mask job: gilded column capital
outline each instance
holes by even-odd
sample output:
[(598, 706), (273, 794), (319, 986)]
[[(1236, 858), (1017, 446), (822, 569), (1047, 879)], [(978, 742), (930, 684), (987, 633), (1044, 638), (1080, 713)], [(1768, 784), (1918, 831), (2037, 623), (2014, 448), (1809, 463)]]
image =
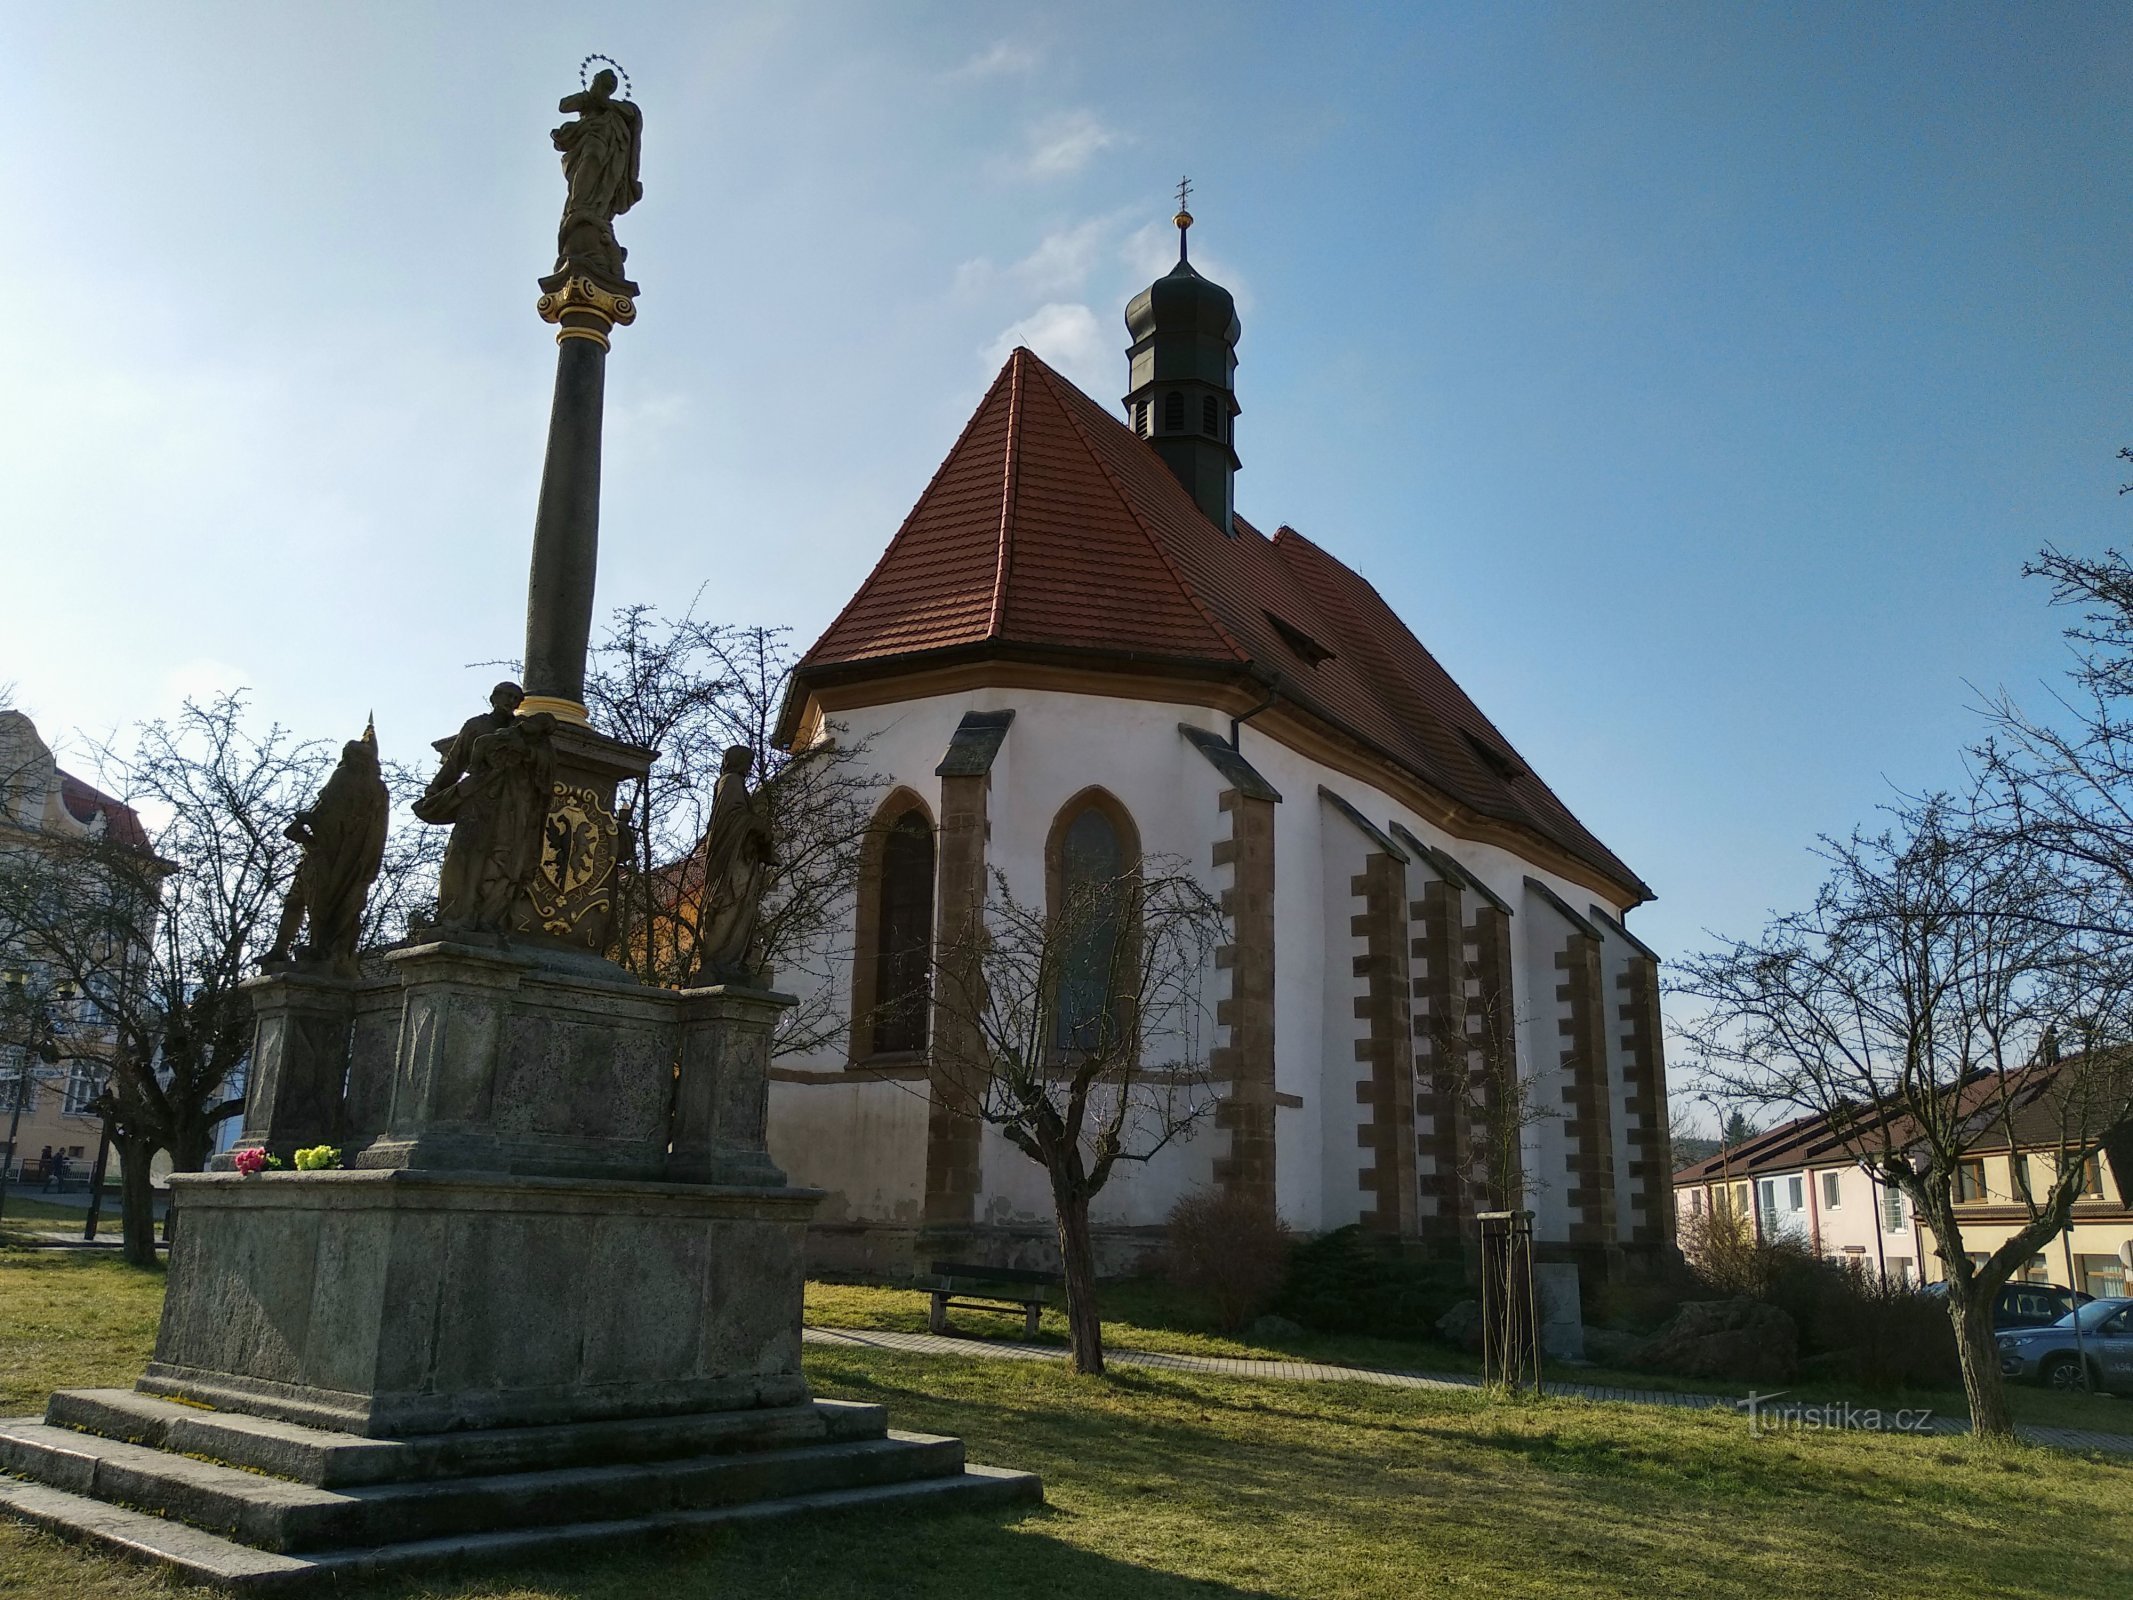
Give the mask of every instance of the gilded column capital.
[(561, 324), (565, 317), (576, 314), (597, 318), (603, 326), (629, 326), (636, 318), (634, 298), (605, 288), (587, 276), (572, 273), (553, 287), (554, 279), (547, 280), (536, 308), (543, 321)]

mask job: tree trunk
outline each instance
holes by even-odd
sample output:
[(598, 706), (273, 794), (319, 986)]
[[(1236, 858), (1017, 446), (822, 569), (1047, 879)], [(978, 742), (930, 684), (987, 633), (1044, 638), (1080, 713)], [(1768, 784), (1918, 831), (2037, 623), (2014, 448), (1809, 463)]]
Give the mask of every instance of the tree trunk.
[(122, 1164), (122, 1239), (124, 1260), (135, 1266), (152, 1266), (156, 1263), (154, 1203), (150, 1166), (157, 1147), (150, 1139), (122, 1137), (119, 1142)]
[(1055, 1184), (1055, 1211), (1071, 1344), (1070, 1369), (1084, 1375), (1101, 1376), (1105, 1369), (1096, 1292), (1096, 1277), (1086, 1195)]
[(1999, 1284), (1983, 1289), (1974, 1281), (1963, 1294), (1951, 1284), (1948, 1305), (1955, 1334), (1963, 1386), (1975, 1436), (2005, 1441), (2015, 1438), (2013, 1420), (2000, 1367), (1993, 1315)]

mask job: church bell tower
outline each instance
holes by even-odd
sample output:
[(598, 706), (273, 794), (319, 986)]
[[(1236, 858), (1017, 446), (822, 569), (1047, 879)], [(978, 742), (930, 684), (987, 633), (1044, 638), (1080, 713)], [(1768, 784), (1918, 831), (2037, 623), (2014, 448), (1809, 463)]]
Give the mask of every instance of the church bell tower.
[(1175, 223), (1179, 230), (1179, 257), (1176, 267), (1130, 301), (1124, 316), (1129, 334), (1129, 393), (1123, 398), (1130, 427), (1149, 442), (1223, 535), (1234, 536), (1233, 479), (1241, 464), (1234, 449), (1233, 428), (1239, 409), (1234, 393), (1235, 348), (1242, 331), (1231, 293), (1195, 272), (1188, 259), (1187, 236), (1194, 219), (1184, 205), (1190, 183), (1181, 183)]

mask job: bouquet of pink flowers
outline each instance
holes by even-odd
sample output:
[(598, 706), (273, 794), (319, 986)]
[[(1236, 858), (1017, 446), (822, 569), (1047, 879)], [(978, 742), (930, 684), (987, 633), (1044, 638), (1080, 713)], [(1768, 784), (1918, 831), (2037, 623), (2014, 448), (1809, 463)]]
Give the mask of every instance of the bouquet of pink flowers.
[(259, 1148), (247, 1148), (237, 1152), (232, 1159), (232, 1165), (237, 1172), (245, 1177), (255, 1176), (269, 1168), (281, 1166), (280, 1161)]

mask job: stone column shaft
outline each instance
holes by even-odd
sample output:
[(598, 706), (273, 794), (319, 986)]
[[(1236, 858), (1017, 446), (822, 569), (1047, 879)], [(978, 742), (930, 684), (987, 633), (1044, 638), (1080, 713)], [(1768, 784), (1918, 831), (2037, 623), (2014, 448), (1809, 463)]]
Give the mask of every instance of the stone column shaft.
[(559, 340), (558, 363), (545, 462), (538, 503), (527, 602), (524, 684), (529, 696), (565, 700), (581, 706), (594, 596), (597, 561), (606, 342), (604, 338), (564, 337)]
[(608, 286), (580, 273), (566, 270), (542, 281), (538, 315), (557, 326), (558, 365), (529, 576), (522, 715), (544, 710), (577, 724), (588, 721), (582, 700), (597, 570), (605, 363), (609, 331), (635, 320), (634, 290)]

